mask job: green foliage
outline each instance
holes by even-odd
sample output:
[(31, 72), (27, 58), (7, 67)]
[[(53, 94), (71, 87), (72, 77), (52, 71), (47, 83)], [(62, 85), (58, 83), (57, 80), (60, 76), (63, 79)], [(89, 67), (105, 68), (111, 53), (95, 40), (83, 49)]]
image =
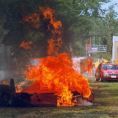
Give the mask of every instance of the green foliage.
[(92, 34), (96, 36), (95, 39), (96, 40), (92, 43), (98, 44), (107, 45), (107, 51), (106, 55), (104, 52), (103, 54), (101, 53), (100, 55), (104, 55), (102, 56), (110, 60), (111, 60), (112, 52), (112, 40), (113, 36), (117, 36), (118, 34), (118, 24), (117, 13), (113, 10), (113, 6), (112, 8), (110, 7), (106, 15), (104, 16), (106, 17), (100, 18), (95, 18), (94, 22), (94, 26), (92, 31), (91, 32)]
[[(46, 43), (50, 36), (50, 35), (47, 31), (47, 29), (43, 23), (41, 29), (34, 29), (30, 27), (26, 27), (28, 26), (22, 22), (23, 17), (31, 14), (38, 11), (39, 7), (46, 7), (48, 6), (54, 8), (56, 11), (56, 17), (57, 19), (62, 21), (63, 23), (63, 50), (66, 51), (70, 51), (71, 47), (73, 49), (72, 52), (76, 55), (85, 55), (85, 44), (90, 37), (91, 35), (95, 41), (92, 41), (96, 44), (101, 44), (108, 45), (108, 51), (110, 55), (111, 53), (111, 40), (112, 36), (118, 33), (116, 28), (118, 23), (116, 17), (116, 13), (111, 8), (104, 18), (100, 17), (103, 16), (104, 10), (101, 9), (101, 5), (110, 1), (108, 0), (29, 0), (4, 0), (6, 1), (1, 0), (0, 3), (0, 7), (1, 11), (0, 12), (2, 18), (3, 16), (2, 28), (0, 31), (2, 32), (3, 29), (8, 32), (4, 37), (3, 43), (7, 45), (11, 45), (16, 55), (18, 54), (17, 51), (23, 51), (19, 49), (19, 44), (25, 39), (32, 41), (36, 46), (37, 47), (33, 49), (36, 49), (41, 50), (42, 53), (45, 53), (47, 43)], [(24, 53), (20, 53), (23, 54), (24, 56)]]

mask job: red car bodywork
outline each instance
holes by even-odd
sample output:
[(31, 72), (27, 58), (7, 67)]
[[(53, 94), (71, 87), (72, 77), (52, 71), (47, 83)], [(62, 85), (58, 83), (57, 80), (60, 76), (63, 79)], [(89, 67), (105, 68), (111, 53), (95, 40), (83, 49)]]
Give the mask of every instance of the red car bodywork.
[(100, 81), (111, 80), (118, 80), (118, 65), (109, 63), (110, 64), (103, 64), (101, 63), (96, 70), (95, 74), (96, 80), (96, 81)]

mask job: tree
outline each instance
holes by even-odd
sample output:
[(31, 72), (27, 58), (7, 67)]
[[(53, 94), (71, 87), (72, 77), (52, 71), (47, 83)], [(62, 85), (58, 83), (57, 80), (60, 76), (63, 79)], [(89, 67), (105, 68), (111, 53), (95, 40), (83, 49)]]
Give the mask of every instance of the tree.
[[(46, 47), (47, 46), (46, 43), (48, 39), (46, 28), (43, 29), (43, 31), (30, 28), (27, 27), (22, 21), (23, 16), (31, 14), (38, 11), (37, 10), (38, 8), (43, 6), (44, 7), (48, 6), (54, 8), (56, 11), (56, 15), (57, 19), (61, 19), (64, 25), (63, 34), (63, 41), (64, 47), (63, 45), (64, 50), (68, 51), (70, 47), (74, 47), (76, 51), (79, 46), (79, 49), (83, 48), (81, 45), (88, 37), (93, 24), (92, 19), (93, 16), (100, 16), (101, 14), (101, 7), (102, 3), (108, 2), (108, 0), (88, 0), (90, 1), (84, 0), (67, 0), (69, 1), (61, 0), (13, 0), (9, 0), (11, 1), (6, 0), (6, 2), (2, 1), (1, 5), (3, 5), (2, 10), (6, 14), (1, 14), (5, 16), (6, 21), (4, 24), (4, 28), (9, 31), (8, 32), (3, 41), (4, 44), (12, 46), (14, 54), (21, 56), (25, 52), (20, 49), (19, 48), (19, 44), (25, 39), (31, 40), (35, 43), (36, 47), (40, 47), (38, 50), (42, 50), (43, 54)], [(75, 44), (79, 44), (77, 45), (75, 47)], [(22, 53), (17, 53), (18, 51)], [(41, 47), (45, 47), (45, 48), (43, 48)]]
[(118, 23), (117, 14), (114, 10), (112, 5), (108, 10), (106, 14), (102, 17), (97, 17), (93, 18), (93, 26), (91, 30), (90, 31), (90, 35), (94, 37), (91, 38), (93, 38), (93, 42), (91, 43), (95, 44), (100, 45), (98, 44), (103, 45), (107, 45), (107, 53), (99, 53), (95, 54), (96, 57), (100, 56), (101, 54), (101, 56), (110, 60), (112, 55), (112, 39), (113, 35), (118, 35)]
[(105, 28), (106, 26), (105, 31), (106, 36), (104, 38), (103, 43), (105, 40), (108, 48), (108, 52), (111, 58), (112, 52), (112, 39), (114, 35), (118, 35), (118, 23), (117, 14), (114, 10), (113, 7), (110, 7), (108, 13), (106, 15), (105, 20), (104, 18), (105, 22), (104, 20), (105, 24)]

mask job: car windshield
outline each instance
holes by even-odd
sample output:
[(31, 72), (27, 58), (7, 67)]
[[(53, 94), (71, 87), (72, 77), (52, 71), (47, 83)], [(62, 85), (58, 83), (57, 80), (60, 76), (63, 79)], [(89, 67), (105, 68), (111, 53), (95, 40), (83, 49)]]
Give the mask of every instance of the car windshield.
[(103, 67), (102, 68), (106, 70), (118, 70), (118, 65), (109, 65), (105, 64), (101, 66)]

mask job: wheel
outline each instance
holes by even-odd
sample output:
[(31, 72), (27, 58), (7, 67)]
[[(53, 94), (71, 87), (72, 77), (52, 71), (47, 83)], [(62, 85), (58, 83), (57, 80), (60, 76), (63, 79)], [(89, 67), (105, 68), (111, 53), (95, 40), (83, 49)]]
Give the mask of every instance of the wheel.
[(102, 82), (104, 80), (100, 78), (99, 77), (99, 81)]
[(96, 79), (97, 83), (99, 80), (97, 77)]
[(100, 77), (100, 82), (104, 82), (107, 81), (103, 78), (101, 79)]
[(106, 82), (105, 78), (104, 80), (103, 78), (102, 82)]
[(97, 82), (100, 81), (100, 77), (98, 73), (95, 73), (95, 77)]
[(105, 80), (100, 78), (96, 78), (96, 81), (99, 82), (104, 82)]

